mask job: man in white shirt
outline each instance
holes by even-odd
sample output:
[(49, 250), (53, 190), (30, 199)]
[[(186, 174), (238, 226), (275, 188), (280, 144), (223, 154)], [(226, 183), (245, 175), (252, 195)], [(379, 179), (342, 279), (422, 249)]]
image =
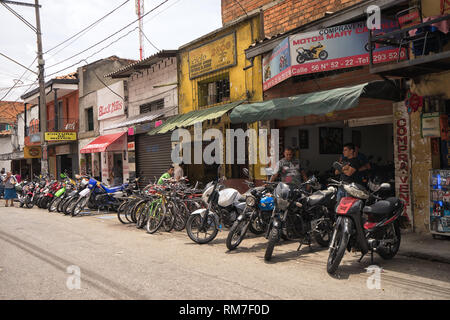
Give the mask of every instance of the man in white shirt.
[(182, 178), (184, 177), (184, 172), (183, 167), (184, 169), (184, 163), (182, 162), (178, 164), (174, 171), (174, 177), (177, 182)]

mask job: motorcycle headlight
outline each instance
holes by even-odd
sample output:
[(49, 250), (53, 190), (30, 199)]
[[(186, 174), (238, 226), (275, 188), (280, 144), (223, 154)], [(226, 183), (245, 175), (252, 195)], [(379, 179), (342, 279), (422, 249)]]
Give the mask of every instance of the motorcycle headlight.
[(369, 193), (361, 187), (359, 187), (355, 184), (353, 183), (349, 185), (344, 185), (344, 189), (349, 195), (359, 199), (361, 199), (365, 200), (369, 198)]
[(251, 207), (255, 206), (256, 202), (256, 199), (252, 196), (247, 196), (246, 201), (247, 206), (251, 206)]
[(277, 204), (277, 207), (281, 210), (285, 210), (287, 209), (289, 205), (289, 201), (287, 200), (285, 200), (281, 198), (277, 198), (276, 200)]

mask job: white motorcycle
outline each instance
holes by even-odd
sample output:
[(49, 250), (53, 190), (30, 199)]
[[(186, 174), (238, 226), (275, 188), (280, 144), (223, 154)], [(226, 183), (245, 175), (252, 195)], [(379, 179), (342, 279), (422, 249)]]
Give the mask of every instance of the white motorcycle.
[(226, 188), (217, 181), (213, 181), (208, 184), (203, 192), (202, 199), (207, 208), (198, 209), (191, 213), (187, 221), (186, 227), (187, 233), (191, 240), (197, 243), (202, 244), (212, 241), (217, 236), (218, 231), (222, 229), (222, 225), (229, 228), (245, 208), (246, 204), (245, 202), (246, 198), (235, 189), (231, 188)]

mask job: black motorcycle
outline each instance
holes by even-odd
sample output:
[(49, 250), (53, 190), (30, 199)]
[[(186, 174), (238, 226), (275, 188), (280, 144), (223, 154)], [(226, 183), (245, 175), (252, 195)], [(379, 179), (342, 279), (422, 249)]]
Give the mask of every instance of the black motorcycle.
[[(333, 180), (334, 185), (346, 193), (346, 196), (341, 198), (336, 211), (337, 217), (332, 238), (329, 249), (329, 255), (327, 263), (327, 272), (332, 275), (336, 272), (346, 250), (360, 251), (362, 255), (359, 261), (370, 251), (373, 265), (373, 251), (377, 252), (383, 259), (392, 259), (397, 253), (399, 249), (401, 240), (400, 226), (406, 218), (402, 216), (404, 205), (402, 201), (395, 197), (391, 197), (384, 199), (376, 195), (381, 191), (386, 191), (390, 189), (390, 185), (386, 183), (381, 184), (377, 190), (368, 191), (365, 187), (356, 183), (349, 183)], [(342, 164), (335, 162), (332, 167), (342, 173)]]
[(296, 60), (298, 64), (302, 64), (307, 61), (310, 60), (317, 60), (315, 59), (326, 60), (328, 57), (328, 53), (325, 49), (324, 51), (324, 47), (325, 46), (320, 43), (317, 44), (319, 45), (309, 48), (311, 49), (306, 49), (301, 47), (297, 48), (297, 55)]
[(275, 199), (275, 208), (272, 215), (266, 235), (268, 242), (264, 258), (267, 261), (271, 260), (274, 248), (281, 238), (285, 240), (300, 240), (299, 251), (303, 244), (311, 245), (311, 241), (313, 237), (321, 246), (328, 246), (333, 228), (334, 214), (332, 209), (334, 205), (333, 201), (336, 197), (337, 189), (332, 187), (326, 190), (321, 190), (311, 193), (306, 190), (307, 185), (313, 186), (317, 185), (317, 179), (313, 177), (304, 183), (298, 185), (292, 184), (279, 183), (275, 189), (274, 193)]

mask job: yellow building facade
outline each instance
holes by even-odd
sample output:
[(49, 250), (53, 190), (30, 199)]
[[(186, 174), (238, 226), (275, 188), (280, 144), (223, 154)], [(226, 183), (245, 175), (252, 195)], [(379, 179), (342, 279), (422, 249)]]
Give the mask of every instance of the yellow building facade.
[[(261, 57), (257, 57), (252, 62), (245, 59), (245, 49), (261, 38), (261, 22), (259, 14), (255, 14), (210, 33), (179, 48), (178, 64), (178, 91), (179, 113), (184, 114), (196, 110), (200, 110), (241, 101), (248, 102), (263, 101)], [(202, 127), (203, 132), (211, 127), (221, 130), (223, 134), (223, 140), (225, 143), (225, 130), (242, 128), (245, 132), (249, 126), (245, 125), (230, 125), (229, 117), (225, 114), (220, 118), (203, 122)], [(202, 177), (206, 180), (213, 178), (217, 173), (217, 166), (189, 165), (188, 174), (193, 177)], [(242, 178), (242, 168), (247, 166), (252, 174), (256, 166), (234, 165), (227, 164), (221, 173), (229, 179), (237, 179)], [(191, 127), (187, 129), (193, 133), (194, 129)], [(203, 142), (203, 147), (209, 143)], [(224, 153), (226, 148), (224, 143)]]

